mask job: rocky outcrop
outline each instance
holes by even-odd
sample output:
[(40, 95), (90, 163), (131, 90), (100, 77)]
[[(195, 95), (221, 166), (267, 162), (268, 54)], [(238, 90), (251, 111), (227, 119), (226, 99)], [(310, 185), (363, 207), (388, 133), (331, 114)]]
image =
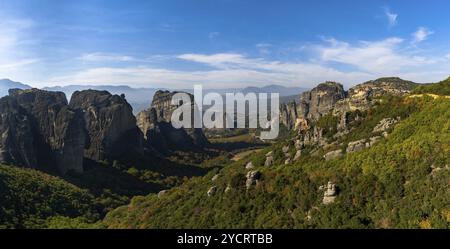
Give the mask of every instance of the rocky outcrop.
[(326, 140), (323, 136), (323, 129), (317, 126), (315, 126), (315, 127), (299, 134), (299, 138), (301, 146), (309, 145), (313, 145), (317, 144), (321, 145), (325, 144)]
[(296, 161), (300, 159), (301, 155), (302, 151), (301, 153), (301, 150), (297, 150), (293, 160)]
[(213, 176), (211, 180), (212, 182), (213, 180), (213, 182), (217, 180), (220, 176), (221, 175), (217, 174)]
[(158, 192), (157, 196), (160, 200), (164, 195), (167, 195), (165, 194), (169, 191), (167, 190), (162, 190)]
[(26, 111), (18, 105), (17, 101), (13, 98), (7, 96), (0, 99), (0, 131), (1, 135), (0, 139), (0, 162), (3, 163), (26, 167), (35, 168), (38, 166), (36, 149), (34, 145), (34, 138), (32, 125)]
[(346, 93), (343, 88), (342, 84), (334, 82), (326, 82), (320, 84), (316, 87), (309, 91), (302, 93), (301, 95), (299, 107), (299, 116), (305, 118), (312, 120), (318, 120), (322, 116), (332, 111), (338, 101), (346, 97)]
[(363, 150), (366, 146), (366, 139), (361, 139), (363, 140), (360, 140), (349, 142), (346, 150), (347, 153), (355, 152)]
[(268, 167), (273, 165), (274, 161), (274, 159), (272, 155), (268, 156), (266, 156), (266, 160), (265, 161), (264, 166)]
[(211, 186), (207, 192), (207, 196), (210, 197), (214, 195), (217, 191), (217, 187), (216, 186), (212, 186), (212, 188)]
[(367, 148), (372, 146), (382, 138), (379, 136), (375, 136), (368, 139), (370, 140), (366, 142), (366, 146)]
[(329, 204), (334, 203), (338, 193), (337, 190), (336, 184), (333, 183), (329, 181), (326, 186), (321, 186), (321, 189), (325, 189), (324, 194), (322, 202), (324, 205), (328, 205)]
[(35, 89), (22, 90), (16, 89), (10, 90), (9, 95), (1, 100), (1, 129), (2, 134), (1, 149), (1, 161), (21, 166), (37, 168), (47, 171), (57, 172), (63, 174), (71, 170), (77, 172), (83, 172), (83, 152), (86, 141), (86, 134), (81, 113), (76, 110), (69, 108), (65, 95), (61, 92), (52, 92)]
[(313, 122), (317, 120), (322, 116), (329, 113), (340, 116), (339, 130), (344, 130), (347, 124), (346, 115), (347, 112), (358, 110), (365, 110), (369, 108), (376, 102), (375, 98), (386, 95), (393, 95), (402, 96), (409, 93), (418, 84), (413, 82), (394, 77), (382, 78), (366, 82), (355, 86), (351, 88), (346, 92), (341, 84), (333, 82), (325, 82), (312, 89), (301, 94), (299, 103), (292, 102), (280, 105), (280, 122), (285, 125), (288, 129), (295, 129), (303, 131), (308, 130), (309, 126), (308, 122)]
[[(158, 91), (155, 94), (150, 108), (137, 114), (137, 124), (144, 135), (148, 146), (150, 146), (163, 153), (167, 153), (173, 150), (189, 150), (195, 148), (203, 148), (209, 143), (201, 128), (184, 128), (176, 129), (171, 124), (171, 118), (172, 114), (179, 106), (171, 104), (172, 96), (178, 92)], [(194, 107), (192, 104), (192, 115), (194, 112)], [(191, 94), (191, 101), (193, 101), (193, 97)]]
[(327, 153), (323, 156), (326, 161), (331, 160), (337, 158), (339, 158), (343, 156), (342, 150), (341, 149), (337, 150), (331, 151)]
[(285, 125), (286, 128), (290, 130), (296, 127), (298, 115), (297, 112), (297, 105), (295, 101), (293, 101), (285, 104), (281, 104), (280, 107), (280, 119), (279, 119), (281, 124)]
[(247, 163), (245, 167), (245, 169), (253, 169), (254, 167), (253, 163), (251, 161)]
[(261, 173), (258, 171), (249, 171), (246, 176), (246, 187), (248, 190), (251, 186), (256, 185), (261, 176)]
[(125, 96), (113, 95), (106, 91), (88, 90), (78, 91), (73, 93), (70, 103), (70, 107), (76, 110), (83, 112), (83, 116), (85, 128), (88, 132), (89, 139), (89, 143), (85, 151), (85, 157), (95, 160), (106, 160), (118, 158), (125, 156), (129, 153), (142, 153), (142, 143), (143, 139), (142, 134), (136, 125), (136, 120), (132, 112), (132, 108), (125, 99)]
[(383, 96), (386, 95), (394, 95), (401, 96), (409, 93), (419, 84), (409, 81), (403, 80), (397, 77), (385, 77), (363, 83), (349, 89), (349, 98), (360, 99), (364, 99)]
[(395, 124), (400, 121), (400, 117), (395, 118), (397, 119), (391, 118), (386, 118), (382, 119), (375, 127), (374, 126), (373, 133), (383, 132), (386, 131), (390, 128)]

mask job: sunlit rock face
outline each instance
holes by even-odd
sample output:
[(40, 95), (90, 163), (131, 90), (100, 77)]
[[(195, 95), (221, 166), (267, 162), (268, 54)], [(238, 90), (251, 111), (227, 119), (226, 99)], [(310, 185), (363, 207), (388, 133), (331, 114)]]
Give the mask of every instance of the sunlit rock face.
[(338, 101), (343, 99), (347, 96), (343, 88), (342, 84), (334, 82), (326, 82), (320, 84), (316, 87), (309, 91), (302, 93), (299, 106), (299, 113), (302, 117), (313, 120), (318, 120), (322, 116), (332, 111)]
[(391, 77), (387, 78), (382, 78), (359, 84), (351, 88), (346, 92), (343, 88), (342, 84), (334, 82), (328, 82), (322, 83), (309, 91), (301, 93), (299, 103), (292, 102), (280, 105), (280, 122), (289, 129), (295, 129), (308, 130), (308, 122), (314, 122), (324, 115), (331, 113), (336, 116), (341, 116), (341, 128), (345, 128), (345, 116), (347, 112), (358, 110), (365, 110), (371, 107), (376, 102), (376, 98), (388, 95), (402, 96), (411, 92), (413, 88), (417, 86), (417, 83), (406, 81), (396, 77)]

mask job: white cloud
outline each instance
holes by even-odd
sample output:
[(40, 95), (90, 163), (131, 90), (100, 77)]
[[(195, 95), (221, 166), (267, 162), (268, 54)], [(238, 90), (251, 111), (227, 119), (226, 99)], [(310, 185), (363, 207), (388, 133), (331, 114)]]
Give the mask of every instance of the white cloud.
[[(140, 87), (189, 88), (194, 84), (203, 84), (205, 88), (225, 88), (234, 87), (238, 88), (253, 85), (253, 86), (273, 84), (279, 84), (304, 87), (313, 87), (319, 82), (326, 80), (338, 80), (344, 82), (359, 82), (371, 76), (363, 73), (343, 73), (336, 70), (315, 65), (275, 65), (276, 70), (270, 71), (265, 71), (253, 69), (229, 69), (223, 70), (219, 69), (207, 71), (184, 71), (147, 67), (114, 68), (110, 67), (94, 68), (81, 71), (71, 74), (50, 79), (46, 82), (56, 85), (63, 84), (127, 84)], [(284, 66), (285, 70), (281, 70)]]
[(404, 51), (401, 52), (400, 46), (404, 43), (403, 39), (394, 37), (378, 41), (361, 41), (355, 44), (351, 44), (333, 39), (327, 40), (328, 44), (329, 45), (316, 47), (321, 60), (325, 62), (337, 62), (350, 65), (361, 70), (375, 75), (382, 74), (389, 74), (393, 75), (403, 71), (404, 70), (408, 70), (430, 64), (434, 62), (432, 59), (415, 55), (414, 54), (415, 50), (410, 52)]
[[(278, 61), (265, 58), (253, 57), (238, 53), (197, 54), (193, 53), (170, 56), (172, 60), (182, 60), (186, 62), (210, 67), (209, 69), (195, 70), (184, 70), (170, 69), (166, 67), (144, 66), (112, 67), (108, 66), (91, 68), (74, 72), (49, 79), (47, 82), (54, 84), (126, 84), (143, 87), (157, 87), (188, 88), (195, 84), (203, 84), (205, 88), (221, 88), (238, 87), (273, 84), (279, 84), (303, 87), (313, 87), (319, 83), (328, 80), (341, 81), (346, 87), (372, 79), (385, 76), (396, 76), (415, 81), (422, 82), (436, 81), (448, 77), (448, 68), (450, 68), (450, 54), (446, 56), (449, 60), (442, 60), (443, 55), (433, 57), (424, 55), (420, 56), (422, 51), (413, 46), (405, 46), (405, 41), (397, 36), (377, 41), (362, 41), (351, 43), (337, 40), (332, 38), (319, 45), (312, 45), (304, 48), (315, 55), (307, 60), (303, 61)], [(335, 63), (345, 65), (344, 67), (337, 66)]]
[(445, 57), (450, 60), (450, 53), (445, 56)]
[(413, 38), (413, 43), (417, 43), (421, 42), (425, 40), (431, 35), (434, 33), (434, 32), (425, 27), (419, 27), (416, 32), (415, 32), (412, 34)]
[(393, 27), (397, 25), (398, 21), (397, 18), (398, 20), (398, 14), (394, 13), (389, 10), (389, 8), (385, 8), (385, 12), (384, 12), (388, 22), (389, 26), (389, 27)]
[(136, 60), (133, 57), (125, 55), (120, 55), (114, 54), (102, 53), (96, 52), (98, 53), (93, 53), (83, 54), (83, 55), (79, 57), (79, 59), (84, 61), (101, 62), (123, 62)]
[(215, 88), (242, 87), (252, 85), (258, 85), (279, 84), (295, 86), (312, 87), (318, 83), (327, 80), (336, 80), (348, 83), (356, 83), (372, 77), (369, 74), (360, 72), (342, 72), (332, 68), (310, 63), (292, 63), (267, 60), (260, 58), (251, 58), (241, 54), (233, 53), (210, 54), (212, 55), (200, 54), (183, 54), (176, 57), (183, 60), (210, 66), (211, 70), (182, 71), (148, 66), (130, 67), (123, 68), (119, 67), (101, 67), (88, 69), (53, 78), (47, 81), (53, 84), (59, 84), (62, 82), (66, 84), (127, 84), (144, 87), (168, 87), (179, 88), (192, 87), (193, 84), (203, 84), (207, 88)]
[(215, 54), (208, 55), (202, 54), (183, 54), (176, 57), (183, 60), (206, 64), (213, 67), (222, 68), (231, 68), (238, 64), (246, 64), (250, 61), (241, 54), (233, 53), (219, 53)]

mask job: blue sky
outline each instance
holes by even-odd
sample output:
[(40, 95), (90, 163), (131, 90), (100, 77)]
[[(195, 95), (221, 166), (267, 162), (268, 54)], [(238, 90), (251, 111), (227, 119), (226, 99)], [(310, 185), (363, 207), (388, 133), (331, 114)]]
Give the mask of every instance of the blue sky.
[(290, 1), (222, 0), (100, 1), (0, 0), (0, 78), (9, 78), (39, 87), (54, 85), (83, 84), (125, 84), (137, 87), (153, 87), (190, 88), (194, 84), (202, 84), (207, 88), (222, 88), (279, 84), (289, 86), (311, 87), (325, 80), (341, 81), (346, 87), (368, 80), (384, 76), (396, 76), (420, 82), (438, 81), (450, 76), (450, 1), (445, 0), (423, 1), (355, 1)]

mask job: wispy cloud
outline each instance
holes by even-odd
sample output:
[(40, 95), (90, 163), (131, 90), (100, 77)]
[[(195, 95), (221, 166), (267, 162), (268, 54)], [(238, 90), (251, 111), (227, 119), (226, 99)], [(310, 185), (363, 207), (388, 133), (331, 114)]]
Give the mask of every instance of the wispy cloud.
[(413, 38), (413, 43), (417, 43), (421, 42), (425, 40), (431, 35), (434, 33), (434, 32), (425, 27), (420, 27), (412, 34)]
[(217, 38), (220, 34), (219, 32), (211, 32), (208, 34), (208, 38), (211, 40), (213, 40)]
[(327, 40), (328, 45), (317, 46), (317, 49), (320, 55), (320, 60), (327, 62), (327, 61), (343, 63), (373, 74), (395, 74), (405, 70), (433, 63), (432, 59), (427, 58), (414, 55), (413, 50), (410, 53), (401, 51), (400, 46), (405, 41), (397, 36), (378, 41), (361, 41), (355, 44), (352, 44), (332, 39)]
[(387, 19), (389, 27), (393, 27), (397, 25), (398, 23), (398, 14), (393, 12), (387, 7), (384, 8), (384, 13)]
[[(203, 69), (191, 70), (171, 69), (170, 65), (166, 64), (160, 67), (148, 65), (142, 66), (106, 66), (89, 68), (52, 78), (47, 81), (51, 83), (80, 84), (129, 84), (134, 86), (183, 88), (190, 87), (194, 84), (204, 84), (206, 88), (237, 87), (253, 85), (280, 84), (295, 86), (312, 87), (318, 83), (327, 80), (335, 80), (344, 83), (347, 87), (368, 80), (384, 76), (397, 76), (420, 82), (436, 81), (448, 76), (448, 68), (450, 68), (450, 54), (433, 57), (424, 55), (420, 56), (423, 51), (413, 46), (405, 46), (406, 40), (398, 37), (391, 37), (380, 40), (349, 42), (329, 38), (318, 44), (314, 44), (304, 47), (313, 55), (303, 61), (280, 61), (267, 58), (256, 57), (234, 52), (209, 54), (190, 53), (170, 56), (161, 56), (166, 60), (180, 60), (191, 64), (190, 68), (195, 68), (197, 63)], [(121, 56), (100, 56), (95, 57), (86, 56), (90, 59), (108, 59), (129, 60)], [(449, 60), (442, 60), (446, 56)], [(343, 68), (337, 65), (345, 65)]]
[(135, 60), (135, 58), (131, 56), (114, 54), (95, 52), (97, 53), (92, 53), (84, 54), (77, 59), (79, 59), (83, 61), (100, 62), (124, 62), (131, 61)]
[(34, 22), (29, 19), (10, 18), (4, 15), (0, 15), (0, 75), (3, 77), (7, 77), (11, 78), (16, 75), (24, 75), (23, 71), (25, 71), (29, 65), (36, 63), (40, 59), (31, 57), (31, 54), (27, 53), (23, 47), (23, 44), (32, 43), (30, 39), (33, 39), (28, 35), (29, 30), (34, 26)]
[(257, 44), (256, 45), (256, 46), (261, 54), (270, 54), (270, 49), (272, 46), (272, 44), (268, 43), (259, 43)]

